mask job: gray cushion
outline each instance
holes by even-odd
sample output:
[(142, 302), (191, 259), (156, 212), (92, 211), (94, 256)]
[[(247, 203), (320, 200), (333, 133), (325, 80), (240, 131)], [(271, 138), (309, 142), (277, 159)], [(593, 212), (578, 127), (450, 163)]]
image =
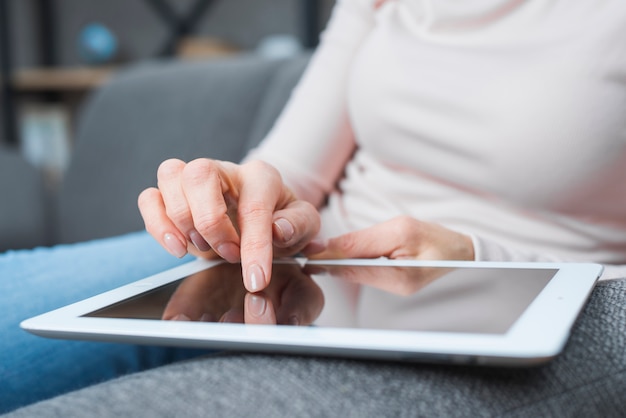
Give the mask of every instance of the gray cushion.
[(43, 179), (39, 170), (29, 164), (14, 150), (0, 148), (0, 252), (9, 249), (30, 248), (40, 245), (45, 245), (48, 239), (46, 226), (47, 204)]
[(59, 196), (59, 213), (58, 234), (60, 242), (73, 242), (116, 235), (142, 229), (143, 225), (136, 206), (137, 197), (141, 190), (155, 184), (157, 166), (165, 159), (174, 157), (187, 160), (204, 156), (213, 158), (237, 161), (243, 156), (251, 128), (252, 121), (278, 63), (249, 56), (201, 62), (160, 62), (138, 66), (117, 77), (92, 98), (81, 117), (74, 154)]
[(222, 417), (343, 416), (366, 417), (436, 416), (455, 417), (500, 416), (523, 417), (624, 417), (626, 403), (626, 280), (602, 282), (594, 291), (588, 305), (576, 325), (564, 353), (546, 366), (527, 369), (488, 368), (427, 365), (272, 355), (231, 354), (202, 358), (132, 375), (66, 395), (19, 410), (13, 416), (82, 417), (139, 416), (162, 417)]

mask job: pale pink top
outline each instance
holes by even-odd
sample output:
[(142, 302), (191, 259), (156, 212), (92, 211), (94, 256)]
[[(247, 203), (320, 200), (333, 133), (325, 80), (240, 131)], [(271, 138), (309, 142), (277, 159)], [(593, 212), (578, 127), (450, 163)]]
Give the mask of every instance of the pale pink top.
[[(277, 167), (298, 196), (319, 205), (329, 198), (322, 212), (323, 236), (328, 237), (376, 224), (402, 214), (437, 223), (473, 236), (477, 260), (548, 261), (591, 261), (617, 265), (626, 264), (626, 0), (387, 0), (378, 8), (375, 0), (339, 0), (311, 63), (275, 127), (251, 157), (264, 159)], [(609, 266), (603, 278), (626, 276), (626, 266)]]

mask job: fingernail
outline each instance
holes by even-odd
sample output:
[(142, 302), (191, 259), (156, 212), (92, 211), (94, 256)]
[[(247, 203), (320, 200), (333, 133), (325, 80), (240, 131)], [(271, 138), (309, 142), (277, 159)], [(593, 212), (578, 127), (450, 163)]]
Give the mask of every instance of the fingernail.
[(240, 251), (239, 246), (235, 244), (230, 242), (226, 242), (219, 245), (216, 250), (218, 254), (223, 258), (229, 262), (234, 263), (239, 261), (240, 257)]
[(288, 318), (288, 325), (291, 325), (296, 326), (300, 324), (300, 322), (298, 316), (294, 315), (293, 315)]
[(295, 230), (293, 226), (290, 222), (283, 218), (280, 218), (274, 221), (274, 225), (282, 241), (286, 243), (290, 241), (293, 237), (295, 233)]
[(193, 230), (189, 232), (189, 237), (191, 241), (199, 251), (207, 251), (211, 249), (210, 245), (206, 242), (206, 240), (202, 237), (198, 231), (194, 230)]
[(216, 322), (216, 320), (215, 316), (209, 313), (203, 313), (199, 320), (201, 322)]
[(251, 294), (249, 298), (249, 303), (248, 307), (249, 309), (249, 313), (255, 317), (262, 317), (265, 312), (267, 304), (265, 298), (255, 295)]
[(223, 323), (244, 323), (243, 311), (242, 313), (241, 310), (237, 310), (233, 308), (222, 315), (218, 322)]
[(190, 318), (184, 314), (181, 313), (171, 318), (171, 320), (176, 321), (190, 321)]
[(264, 272), (258, 264), (254, 264), (248, 268), (248, 275), (247, 273), (248, 281), (248, 290), (252, 292), (256, 292), (260, 290), (265, 287), (265, 279)]
[(187, 251), (186, 247), (174, 234), (166, 233), (163, 239), (166, 249), (173, 255), (179, 258), (181, 258), (186, 255)]

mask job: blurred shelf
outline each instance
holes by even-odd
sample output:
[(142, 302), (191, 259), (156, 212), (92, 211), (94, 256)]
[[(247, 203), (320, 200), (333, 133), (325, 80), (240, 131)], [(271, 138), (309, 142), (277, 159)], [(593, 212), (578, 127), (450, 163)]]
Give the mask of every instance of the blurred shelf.
[(204, 59), (224, 57), (243, 52), (240, 48), (220, 39), (208, 37), (183, 37), (177, 44), (175, 56), (181, 59)]
[(96, 88), (107, 82), (116, 70), (112, 67), (93, 68), (85, 67), (77, 67), (75, 68), (54, 68), (48, 69), (38, 68), (18, 70), (14, 73), (12, 85), (16, 92), (40, 92), (44, 91), (65, 92), (80, 92)]

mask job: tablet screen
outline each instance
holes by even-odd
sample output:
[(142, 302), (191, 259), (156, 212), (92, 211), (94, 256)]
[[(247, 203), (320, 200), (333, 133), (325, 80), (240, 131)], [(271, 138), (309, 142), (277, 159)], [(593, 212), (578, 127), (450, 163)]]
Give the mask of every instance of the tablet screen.
[(270, 286), (260, 293), (249, 294), (242, 285), (241, 265), (223, 263), (85, 315), (89, 317), (123, 318), (161, 320), (184, 320), (214, 322), (338, 327), (493, 334), (504, 334), (510, 328), (556, 273), (558, 269), (465, 267), (459, 268), (437, 267), (414, 267), (309, 263), (303, 266), (294, 262), (274, 263)]

